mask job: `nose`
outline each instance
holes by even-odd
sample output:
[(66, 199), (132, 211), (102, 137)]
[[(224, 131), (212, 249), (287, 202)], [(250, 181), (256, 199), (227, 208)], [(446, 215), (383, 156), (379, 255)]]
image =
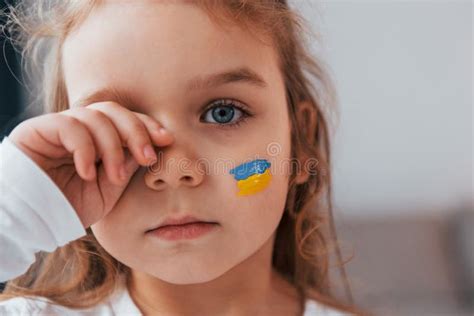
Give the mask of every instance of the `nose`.
[(157, 154), (158, 160), (153, 164), (148, 167), (145, 176), (145, 182), (148, 187), (154, 190), (161, 191), (167, 189), (176, 189), (180, 187), (195, 187), (201, 184), (204, 178), (205, 172), (203, 165), (199, 163), (197, 159), (190, 159), (191, 155), (184, 150), (190, 150), (189, 146), (177, 146), (174, 144), (168, 147), (161, 148)]

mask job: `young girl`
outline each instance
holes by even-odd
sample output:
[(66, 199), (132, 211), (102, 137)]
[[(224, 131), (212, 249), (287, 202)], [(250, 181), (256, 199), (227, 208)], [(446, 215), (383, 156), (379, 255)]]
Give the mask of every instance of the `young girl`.
[(335, 236), (331, 215), (329, 133), (324, 113), (334, 104), (331, 82), (321, 62), (309, 55), (303, 41), (302, 19), (282, 0), (171, 1), (63, 0), (59, 1), (23, 1), (11, 8), (6, 29), (41, 72), (39, 97), (45, 107), (43, 114), (21, 122), (0, 145), (1, 186), (0, 213), (0, 281), (9, 281), (0, 297), (0, 315), (46, 314), (51, 315), (322, 315), (363, 314), (356, 306), (338, 301), (330, 288), (328, 229)]

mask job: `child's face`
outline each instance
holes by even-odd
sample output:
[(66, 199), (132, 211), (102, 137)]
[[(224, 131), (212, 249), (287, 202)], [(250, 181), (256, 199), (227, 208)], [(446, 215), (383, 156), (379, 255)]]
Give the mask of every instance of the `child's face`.
[[(70, 104), (74, 104), (78, 99), (99, 89), (112, 86), (132, 94), (137, 108), (132, 109), (153, 117), (174, 135), (176, 141), (169, 146), (156, 149), (162, 152), (163, 165), (170, 164), (168, 168), (153, 170), (141, 167), (136, 173), (113, 210), (92, 228), (97, 239), (110, 254), (134, 270), (176, 284), (205, 282), (216, 278), (242, 262), (250, 262), (261, 254), (269, 255), (274, 235), (284, 209), (288, 187), (288, 172), (281, 170), (290, 156), (290, 123), (287, 110), (283, 78), (278, 68), (276, 54), (271, 47), (265, 46), (239, 28), (234, 27), (227, 31), (212, 23), (204, 12), (192, 5), (168, 4), (135, 1), (108, 4), (94, 11), (78, 29), (67, 38), (63, 51), (65, 79)], [(144, 233), (168, 217), (180, 217), (185, 214), (191, 214), (203, 219), (220, 223), (214, 231), (198, 238), (167, 241)], [(270, 162), (272, 177), (267, 187), (256, 193), (248, 195), (238, 195), (237, 182), (229, 170), (253, 159), (265, 159)], [(188, 82), (194, 78), (245, 67), (257, 73), (266, 83), (266, 87), (247, 81), (233, 82), (206, 88), (187, 89)], [(206, 114), (203, 108), (215, 99), (231, 99), (246, 105), (251, 113), (242, 123), (233, 127), (220, 126), (213, 120), (212, 109)], [(204, 175), (195, 165), (198, 160), (207, 162), (211, 168)], [(181, 160), (191, 162), (182, 170), (177, 170)], [(233, 122), (239, 120), (239, 110), (235, 109)], [(214, 164), (219, 160), (227, 162), (218, 167)], [(185, 175), (192, 177), (194, 181), (182, 180)], [(212, 117), (204, 121), (200, 117)]]

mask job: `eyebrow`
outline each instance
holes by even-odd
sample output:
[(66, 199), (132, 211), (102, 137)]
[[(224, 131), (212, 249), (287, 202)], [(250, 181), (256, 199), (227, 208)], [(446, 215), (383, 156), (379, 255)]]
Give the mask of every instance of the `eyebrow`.
[[(246, 83), (261, 88), (267, 87), (267, 84), (263, 78), (258, 73), (247, 67), (242, 67), (230, 70), (202, 77), (197, 77), (189, 81), (186, 85), (186, 89), (190, 91), (202, 89), (207, 89), (230, 83)], [(106, 87), (81, 98), (74, 103), (73, 107), (81, 107), (92, 103), (104, 101), (111, 101), (126, 105), (134, 109), (135, 105), (132, 95), (126, 92), (123, 92), (113, 87)]]
[(126, 92), (122, 92), (114, 87), (108, 87), (101, 89), (81, 98), (75, 102), (72, 107), (82, 107), (93, 103), (105, 101), (111, 101), (119, 103), (125, 105), (129, 106), (133, 106), (134, 104), (132, 96)]
[(210, 75), (204, 78), (200, 77), (191, 80), (187, 85), (187, 89), (191, 90), (209, 88), (215, 87), (221, 85), (230, 83), (239, 82), (247, 83), (262, 88), (266, 88), (267, 84), (261, 76), (257, 73), (251, 69), (247, 67), (242, 67), (232, 70), (226, 71), (219, 73)]

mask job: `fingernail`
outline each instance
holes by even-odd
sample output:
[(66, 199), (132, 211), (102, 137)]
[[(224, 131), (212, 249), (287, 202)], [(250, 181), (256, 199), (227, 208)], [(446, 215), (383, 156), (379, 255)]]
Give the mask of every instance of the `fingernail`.
[(161, 134), (165, 134), (168, 133), (166, 129), (162, 127), (159, 129), (159, 133)]
[(151, 146), (150, 144), (146, 144), (143, 151), (145, 157), (148, 159), (157, 159), (157, 158), (156, 154), (154, 150)]

